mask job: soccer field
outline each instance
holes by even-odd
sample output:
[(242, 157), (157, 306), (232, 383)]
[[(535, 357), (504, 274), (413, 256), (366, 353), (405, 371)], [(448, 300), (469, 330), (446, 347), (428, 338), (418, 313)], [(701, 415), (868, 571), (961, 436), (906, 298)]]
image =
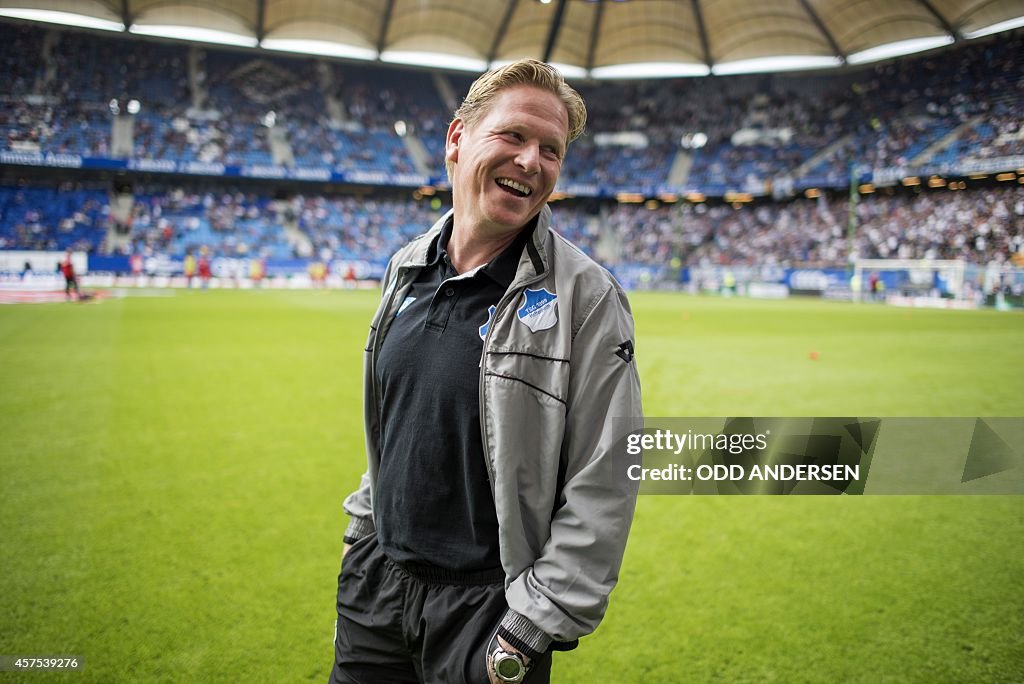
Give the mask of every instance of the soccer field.
[[(163, 291), (83, 304), (23, 305), (0, 307), (2, 410), (0, 655), (78, 655), (86, 661), (82, 673), (22, 675), (24, 681), (131, 682), (324, 682), (330, 669), (338, 560), (345, 521), (340, 504), (365, 467), (361, 418), (361, 354), (377, 292)], [(620, 581), (604, 624), (575, 651), (555, 656), (555, 682), (1024, 682), (1024, 497), (865, 497), (641, 497)], [(773, 302), (636, 293), (637, 349), (646, 413), (651, 416), (1024, 416), (1024, 316), (1017, 313), (912, 310), (814, 301)]]

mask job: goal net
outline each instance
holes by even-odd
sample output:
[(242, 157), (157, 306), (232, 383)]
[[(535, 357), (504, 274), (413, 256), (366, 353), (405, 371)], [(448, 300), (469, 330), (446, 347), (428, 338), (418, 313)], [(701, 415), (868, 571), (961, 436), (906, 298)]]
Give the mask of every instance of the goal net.
[(856, 259), (854, 263), (854, 273), (852, 283), (853, 301), (862, 301), (866, 299), (883, 299), (889, 296), (942, 298), (957, 300), (966, 299), (964, 284), (965, 262), (957, 260)]

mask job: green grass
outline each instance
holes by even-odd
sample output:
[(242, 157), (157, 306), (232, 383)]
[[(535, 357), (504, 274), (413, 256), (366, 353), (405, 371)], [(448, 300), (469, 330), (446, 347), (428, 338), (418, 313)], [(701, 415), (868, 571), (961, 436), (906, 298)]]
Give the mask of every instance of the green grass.
[[(361, 353), (375, 292), (178, 292), (169, 297), (131, 297), (88, 304), (0, 307), (2, 478), (0, 482), (0, 654), (77, 654), (86, 658), (85, 672), (24, 676), (25, 681), (323, 682), (330, 668), (338, 557), (345, 520), (339, 504), (363, 470), (360, 380)], [(575, 653), (556, 656), (555, 679), (561, 682), (1023, 681), (1024, 677), (1024, 548), (1024, 498), (1018, 497), (642, 497), (624, 566), (606, 621)], [(1024, 318), (1015, 313), (923, 311), (806, 301), (769, 302), (640, 293), (632, 297), (637, 321), (637, 349), (648, 415), (1024, 415)]]

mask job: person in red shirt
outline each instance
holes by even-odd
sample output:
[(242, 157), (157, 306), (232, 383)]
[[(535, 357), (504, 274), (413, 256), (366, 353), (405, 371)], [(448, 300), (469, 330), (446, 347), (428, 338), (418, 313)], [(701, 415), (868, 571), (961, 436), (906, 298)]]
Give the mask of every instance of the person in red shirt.
[(198, 271), (201, 282), (202, 289), (206, 289), (208, 287), (210, 279), (212, 275), (208, 248), (202, 247), (200, 251), (200, 256), (198, 262)]
[(58, 269), (65, 278), (65, 293), (68, 300), (72, 299), (71, 291), (74, 290), (76, 299), (81, 296), (77, 278), (72, 260), (72, 251), (69, 247), (66, 251), (63, 261), (58, 265)]

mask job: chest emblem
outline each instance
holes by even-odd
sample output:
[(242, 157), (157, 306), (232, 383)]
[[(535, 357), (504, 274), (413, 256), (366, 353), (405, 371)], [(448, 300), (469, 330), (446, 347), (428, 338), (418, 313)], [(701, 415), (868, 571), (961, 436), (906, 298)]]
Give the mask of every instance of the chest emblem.
[(395, 315), (396, 317), (402, 314), (416, 299), (417, 297), (407, 296), (403, 301)]
[(486, 322), (478, 329), (480, 339), (483, 340), (485, 339), (495, 311), (496, 307), (493, 305), (488, 308), (488, 314)]
[(542, 288), (540, 289), (528, 289), (524, 291), (522, 302), (517, 310), (517, 315), (520, 321), (528, 327), (534, 333), (552, 328), (557, 322), (557, 295)]

